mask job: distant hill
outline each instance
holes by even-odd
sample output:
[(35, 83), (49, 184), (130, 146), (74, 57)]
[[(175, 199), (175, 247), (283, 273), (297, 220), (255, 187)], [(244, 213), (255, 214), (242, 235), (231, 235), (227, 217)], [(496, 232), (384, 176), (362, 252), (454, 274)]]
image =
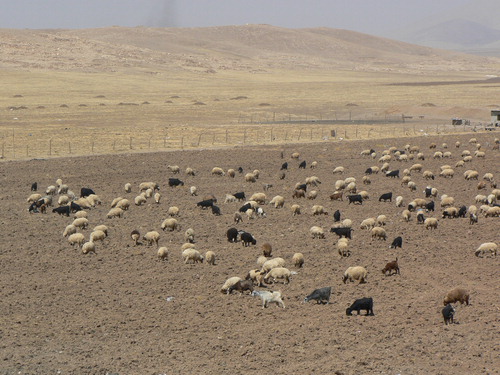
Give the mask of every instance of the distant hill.
[[(246, 25), (200, 28), (154, 28), (138, 27), (134, 28), (116, 27), (93, 29), (65, 30), (22, 30), (0, 29), (0, 42), (2, 49), (0, 56), (0, 67), (20, 69), (46, 69), (68, 71), (108, 71), (138, 69), (157, 70), (181, 70), (214, 73), (223, 70), (238, 70), (254, 72), (263, 72), (273, 69), (344, 69), (366, 71), (413, 71), (417, 69), (425, 71), (487, 69), (490, 64), (500, 62), (488, 58), (429, 48), (351, 31), (327, 28), (290, 29), (264, 25)], [(481, 40), (492, 40), (485, 33)], [(454, 42), (450, 33), (450, 43)], [(469, 45), (475, 45), (472, 39)]]

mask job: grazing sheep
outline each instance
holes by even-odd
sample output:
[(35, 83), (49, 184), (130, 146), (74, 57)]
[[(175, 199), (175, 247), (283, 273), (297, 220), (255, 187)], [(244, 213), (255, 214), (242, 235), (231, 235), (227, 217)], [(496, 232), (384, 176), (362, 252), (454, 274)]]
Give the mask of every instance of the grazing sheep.
[(194, 229), (190, 228), (188, 228), (185, 232), (184, 236), (184, 240), (188, 243), (194, 243), (195, 232)]
[(282, 257), (278, 257), (267, 260), (263, 263), (261, 270), (261, 272), (266, 273), (273, 269), (273, 268), (277, 268), (284, 267), (285, 265), (285, 261)]
[(73, 233), (68, 237), (68, 241), (71, 246), (72, 244), (72, 246), (76, 244), (80, 247), (84, 244), (85, 240), (83, 234), (79, 233)]
[(82, 252), (83, 254), (87, 254), (91, 252), (96, 253), (95, 248), (95, 243), (91, 241), (87, 242), (85, 242), (82, 247)]
[(253, 291), (253, 281), (249, 280), (240, 280), (235, 283), (228, 288), (226, 294), (231, 294), (233, 290), (239, 291), (242, 295), (244, 291), (248, 290), (251, 294)]
[(57, 191), (57, 190), (56, 186), (52, 185), (50, 186), (48, 186), (45, 192), (48, 195), (56, 195)]
[(371, 180), (369, 176), (363, 176), (362, 180), (363, 184), (367, 185), (371, 184)]
[(88, 213), (86, 211), (82, 210), (83, 211), (77, 211), (74, 215), (75, 218), (86, 218), (88, 217)]
[(337, 242), (336, 247), (337, 245), (338, 252), (341, 257), (347, 257), (351, 256), (351, 252), (348, 248), (349, 243), (347, 238), (340, 238)]
[(133, 230), (131, 233), (131, 237), (134, 242), (134, 246), (136, 246), (138, 245), (138, 241), (140, 237), (140, 232), (137, 230)]
[(179, 230), (181, 229), (180, 225), (176, 219), (174, 218), (168, 218), (164, 220), (161, 225), (161, 229), (164, 231), (166, 230), (170, 231)]
[(387, 219), (386, 215), (380, 215), (378, 216), (377, 216), (376, 220), (376, 224), (379, 226), (385, 226), (386, 224)]
[(117, 207), (113, 208), (107, 213), (107, 218), (122, 217), (124, 212), (125, 211), (121, 208)]
[(187, 167), (185, 171), (185, 174), (188, 176), (195, 176), (195, 172), (191, 167)]
[(342, 228), (352, 228), (353, 222), (352, 224), (352, 220), (348, 219), (344, 219), (341, 224)]
[(204, 259), (200, 252), (195, 249), (191, 248), (187, 248), (189, 249), (185, 249), (182, 253), (182, 256), (185, 264), (188, 264), (188, 262), (196, 263), (200, 262), (203, 263)]
[(207, 262), (207, 264), (212, 265), (216, 265), (216, 256), (214, 252), (212, 251), (207, 251), (205, 254), (205, 258)]
[(67, 225), (63, 233), (63, 237), (67, 237), (75, 233), (77, 233), (77, 229), (75, 225), (71, 224), (69, 225)]
[(136, 206), (140, 206), (148, 201), (146, 199), (143, 195), (139, 195), (134, 198), (134, 202)]
[(388, 276), (389, 275), (393, 274), (393, 270), (395, 275), (396, 274), (400, 274), (400, 271), (398, 263), (398, 259), (397, 257), (395, 261), (388, 262), (384, 268), (382, 269), (382, 273), (387, 276), (387, 272), (389, 272)]
[(246, 182), (250, 182), (255, 183), (256, 181), (256, 176), (252, 173), (247, 173), (245, 176), (245, 180)]
[(98, 225), (94, 227), (93, 230), (94, 231), (100, 230), (104, 232), (107, 237), (108, 235), (108, 227), (105, 225)]
[(337, 180), (335, 183), (335, 189), (336, 191), (343, 190), (345, 189), (346, 185), (345, 181), (343, 180)]
[(79, 219), (75, 219), (72, 224), (76, 227), (78, 228), (85, 229), (88, 227), (89, 223), (88, 219), (86, 218), (77, 218)]
[(101, 230), (94, 230), (90, 235), (90, 240), (91, 242), (102, 241), (107, 237), (105, 232)]
[(452, 169), (445, 169), (440, 172), (439, 176), (446, 178), (453, 178), (454, 174), (454, 170)]
[(403, 241), (401, 236), (399, 236), (395, 238), (392, 243), (389, 247), (390, 248), (395, 248), (393, 249), (400, 247), (398, 248), (402, 248), (402, 243)]
[(403, 219), (407, 222), (409, 222), (411, 219), (411, 212), (408, 210), (404, 210), (402, 214)]
[(228, 194), (226, 194), (224, 202), (225, 204), (235, 202), (237, 201), (237, 199), (234, 195)]
[(124, 186), (124, 188), (125, 192), (130, 193), (132, 189), (132, 185), (130, 183), (126, 183)]
[(167, 247), (160, 247), (157, 252), (157, 257), (158, 255), (159, 260), (163, 261), (167, 261), (168, 259), (168, 251)]
[(397, 196), (395, 200), (396, 206), (397, 207), (402, 207), (403, 205), (403, 197), (401, 196)]
[(121, 201), (124, 198), (122, 197), (118, 197), (114, 199), (113, 200), (111, 204), (111, 208), (112, 208), (116, 207), (117, 203)]
[(360, 229), (371, 229), (375, 226), (376, 222), (377, 221), (373, 218), (368, 218), (364, 220), (363, 220), (360, 225)]
[(492, 173), (485, 173), (483, 177), (483, 179), (489, 182), (493, 182), (494, 181), (494, 177)]
[(190, 188), (190, 192), (191, 196), (197, 196), (197, 187), (195, 186), (191, 186)]
[(469, 223), (470, 225), (477, 224), (478, 222), (478, 218), (476, 214), (472, 213), (470, 213), (469, 216)]
[(240, 233), (240, 238), (242, 242), (242, 245), (246, 247), (250, 245), (250, 244), (255, 245), (256, 245), (257, 241), (250, 233), (244, 231)]
[(271, 257), (272, 255), (272, 245), (266, 242), (267, 243), (262, 244), (261, 248), (264, 256), (267, 257)]
[(38, 193), (33, 193), (27, 198), (27, 202), (29, 203), (33, 203), (41, 199), (42, 197), (42, 195)]
[(372, 239), (381, 239), (386, 240), (387, 236), (385, 229), (381, 227), (375, 227), (371, 229), (371, 235)]
[(331, 287), (323, 287), (325, 288), (320, 288), (313, 291), (312, 293), (305, 297), (304, 302), (308, 302), (311, 300), (316, 300), (317, 304), (329, 304), (330, 294), (331, 296)]
[(302, 268), (304, 264), (304, 257), (302, 253), (295, 253), (292, 258), (292, 261), (295, 267), (300, 268)]
[(58, 204), (59, 206), (66, 205), (71, 202), (70, 201), (70, 200), (68, 196), (64, 195), (63, 195), (58, 198)]
[(364, 283), (366, 282), (367, 276), (367, 271), (364, 267), (360, 266), (356, 266), (354, 267), (350, 267), (346, 270), (342, 279), (343, 283), (345, 284), (348, 279), (350, 282), (354, 282), (355, 280), (359, 280), (359, 284)]
[(130, 205), (130, 203), (128, 199), (122, 199), (116, 204), (116, 208), (120, 208), (125, 211), (129, 209)]
[(322, 205), (313, 205), (312, 210), (312, 215), (314, 216), (324, 214), (324, 215), (328, 215), (328, 213), (327, 213)]
[(228, 289), (239, 281), (241, 281), (243, 280), (239, 277), (229, 277), (231, 278), (227, 279), (221, 288), (221, 292), (226, 294)]
[(297, 204), (293, 204), (291, 207), (292, 212), (293, 216), (295, 216), (301, 214), (300, 207), (301, 206)]
[(263, 273), (258, 269), (254, 269), (256, 270), (250, 270), (247, 275), (245, 279), (247, 280), (251, 280), (253, 284), (258, 286), (263, 287), (264, 285), (263, 280), (264, 282), (264, 273)]
[(469, 305), (469, 292), (466, 290), (462, 288), (454, 288), (448, 292), (443, 301), (443, 303), (445, 306), (452, 303), (459, 302), (463, 304)]
[(310, 232), (312, 236), (312, 238), (316, 238), (323, 239), (325, 238), (324, 230), (320, 227), (316, 226), (313, 226), (310, 228)]
[(265, 275), (264, 280), (267, 284), (271, 284), (271, 278), (273, 284), (277, 282), (278, 279), (284, 279), (284, 284), (288, 284), (290, 280), (291, 275), (291, 271), (286, 268), (282, 267), (277, 267), (273, 268)]
[(357, 311), (357, 315), (359, 315), (361, 310), (366, 310), (366, 316), (372, 316), (374, 315), (373, 310), (373, 300), (372, 298), (368, 298), (364, 297), (366, 298), (357, 299), (351, 306), (346, 309), (346, 314), (347, 316), (351, 316), (353, 311)]
[(243, 221), (241, 214), (239, 212), (235, 212), (233, 216), (234, 221), (236, 224), (240, 222), (244, 222)]
[(423, 168), (423, 165), (421, 164), (413, 164), (409, 169), (410, 172), (414, 171), (417, 172), (421, 172)]
[(448, 197), (450, 196), (443, 195), (441, 198), (440, 204), (442, 208), (453, 206), (455, 202), (453, 197)]
[(276, 304), (284, 309), (285, 305), (281, 298), (282, 296), (280, 291), (253, 291), (251, 296), (258, 296), (261, 298), (262, 302), (262, 309), (267, 308), (268, 304), (271, 303), (276, 303)]
[(479, 174), (477, 171), (473, 170), (469, 170), (465, 171), (463, 175), (464, 175), (465, 180), (478, 180), (479, 176)]
[(225, 173), (223, 169), (219, 167), (214, 167), (211, 172), (212, 175), (225, 176)]
[(148, 243), (148, 247), (149, 246), (153, 245), (153, 242), (157, 247), (160, 236), (160, 234), (156, 231), (149, 231), (151, 232), (147, 232), (143, 237), (143, 241), (144, 240)]
[(180, 173), (180, 167), (177, 165), (169, 165), (168, 164), (167, 169), (174, 174), (176, 174)]
[(273, 197), (271, 201), (269, 202), (270, 206), (272, 204), (274, 204), (274, 207), (278, 209), (278, 208), (282, 208), (284, 205), (285, 200), (283, 196), (278, 195), (274, 197)]
[(426, 218), (424, 222), (424, 225), (426, 229), (437, 229), (438, 225), (438, 220), (435, 218)]
[(227, 176), (231, 178), (234, 178), (236, 174), (235, 170), (233, 169), (228, 169), (227, 172)]
[(341, 191), (335, 191), (334, 193), (329, 196), (330, 200), (343, 200), (343, 192)]
[(143, 193), (145, 198), (151, 198), (153, 194), (153, 190), (152, 189), (148, 189)]
[(167, 215), (171, 217), (178, 217), (180, 212), (179, 208), (175, 206), (170, 206), (167, 211)]
[(489, 242), (481, 244), (475, 252), (475, 254), (477, 257), (482, 256), (487, 252), (489, 251), (492, 256), (496, 256), (497, 254), (498, 245), (496, 243), (492, 242)]
[(310, 167), (311, 169), (315, 169), (317, 167), (318, 163), (317, 161), (313, 161), (312, 163), (311, 161)]
[(318, 194), (319, 193), (315, 190), (308, 192), (307, 195), (307, 199), (312, 200), (316, 199)]
[(265, 204), (267, 198), (265, 194), (263, 193), (255, 193), (250, 197), (250, 201), (254, 201), (260, 204)]
[(161, 194), (158, 192), (154, 194), (154, 197), (155, 203), (159, 204), (161, 199)]
[(494, 207), (489, 207), (484, 214), (484, 215), (486, 218), (491, 216), (492, 217), (500, 217), (500, 207), (498, 206), (492, 206)]
[(335, 168), (334, 167), (333, 174), (343, 174), (345, 169), (343, 168), (345, 167), (339, 166)]
[(447, 304), (442, 310), (443, 320), (444, 318), (445, 325), (447, 325), (450, 323), (454, 324), (454, 318), (455, 310), (452, 306), (451, 304)]
[(139, 184), (139, 192), (141, 192), (151, 189), (154, 191), (160, 190), (159, 186), (157, 183), (153, 182), (143, 182)]

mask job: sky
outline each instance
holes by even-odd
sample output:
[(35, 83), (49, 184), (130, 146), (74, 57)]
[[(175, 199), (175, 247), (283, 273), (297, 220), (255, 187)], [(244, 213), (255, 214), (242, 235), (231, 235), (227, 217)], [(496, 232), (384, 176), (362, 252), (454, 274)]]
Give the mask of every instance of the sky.
[(397, 39), (397, 33), (409, 25), (416, 25), (423, 19), (441, 14), (448, 9), (472, 3), (474, 0), (0, 0), (0, 28), (36, 29), (59, 28), (91, 28), (113, 26), (192, 27), (255, 24), (267, 24), (290, 28), (323, 27), (339, 28)]

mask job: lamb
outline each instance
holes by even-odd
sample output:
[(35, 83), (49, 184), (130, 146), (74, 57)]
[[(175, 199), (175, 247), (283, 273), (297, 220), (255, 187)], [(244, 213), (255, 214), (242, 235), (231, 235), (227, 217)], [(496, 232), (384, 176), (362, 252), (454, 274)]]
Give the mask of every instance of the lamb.
[(158, 242), (160, 237), (160, 234), (156, 231), (149, 231), (151, 232), (147, 232), (143, 237), (143, 240), (147, 241), (147, 242), (149, 246), (153, 245), (153, 243), (157, 245), (155, 246), (158, 246)]
[(161, 229), (164, 231), (166, 230), (171, 231), (178, 230), (178, 232), (181, 228), (180, 224), (178, 222), (175, 218), (168, 218), (164, 220), (161, 225)]
[(317, 304), (329, 304), (329, 301), (331, 293), (331, 287), (322, 287), (324, 288), (315, 289), (312, 293), (305, 297), (304, 302), (308, 302), (311, 300), (316, 300)]
[(398, 259), (397, 257), (395, 261), (388, 262), (384, 268), (382, 269), (382, 273), (386, 276), (388, 271), (390, 276), (392, 273), (394, 270), (394, 274), (400, 274), (400, 271), (398, 263)]
[(361, 310), (366, 310), (366, 316), (372, 316), (374, 315), (373, 310), (373, 300), (372, 298), (368, 298), (364, 297), (366, 298), (357, 299), (351, 306), (346, 309), (346, 315), (351, 316), (353, 311), (357, 311), (358, 316), (359, 315)]
[(367, 271), (364, 267), (360, 266), (356, 266), (354, 267), (350, 267), (346, 270), (342, 279), (343, 283), (345, 284), (348, 279), (350, 282), (354, 282), (355, 280), (359, 280), (359, 284), (364, 283), (366, 282), (367, 276)]
[(79, 233), (73, 233), (68, 237), (68, 241), (71, 246), (72, 244), (72, 246), (76, 244), (81, 247), (84, 244), (85, 240), (83, 234)]
[(373, 227), (371, 231), (371, 237), (377, 239), (381, 239), (386, 240), (387, 236), (385, 229), (381, 227)]
[(282, 300), (282, 296), (280, 291), (272, 291), (274, 292), (266, 291), (253, 291), (251, 296), (259, 296), (262, 300), (262, 309), (267, 308), (268, 304), (271, 303), (276, 303), (276, 304), (284, 309), (285, 305)]
[(285, 266), (285, 261), (284, 259), (280, 257), (276, 257), (265, 261), (262, 266), (261, 271), (261, 272), (266, 273), (273, 269), (274, 268), (281, 268)]
[(75, 219), (72, 224), (76, 227), (78, 228), (85, 229), (87, 228), (89, 223), (88, 219), (84, 218), (77, 218), (79, 219)]
[(266, 242), (267, 243), (262, 244), (261, 248), (264, 256), (267, 257), (271, 257), (272, 255), (272, 245)]
[(295, 253), (292, 258), (292, 261), (295, 267), (298, 268), (302, 268), (304, 264), (304, 257), (302, 253)]
[(223, 293), (227, 293), (227, 290), (232, 286), (238, 282), (243, 280), (239, 277), (230, 277), (230, 278), (226, 280), (226, 281), (221, 288), (221, 292)]
[(424, 225), (426, 229), (437, 229), (438, 225), (438, 220), (435, 218), (429, 217), (431, 218), (426, 218), (424, 222)]
[(476, 214), (472, 213), (470, 213), (469, 218), (469, 223), (470, 225), (477, 224), (478, 222), (478, 218)]
[(454, 319), (455, 309), (453, 308), (451, 304), (447, 304), (442, 310), (442, 313), (445, 324), (447, 325), (450, 323), (454, 324)]
[(178, 217), (180, 212), (179, 208), (175, 206), (170, 206), (167, 211), (167, 215), (171, 217)]
[(133, 230), (131, 233), (131, 237), (134, 242), (134, 246), (136, 246), (138, 245), (138, 241), (140, 237), (140, 232), (137, 230)]
[(226, 194), (224, 202), (225, 204), (229, 203), (236, 202), (236, 200), (237, 200), (235, 196), (230, 194)]
[(270, 270), (264, 277), (264, 281), (269, 284), (272, 278), (272, 283), (277, 283), (275, 282), (279, 279), (284, 279), (284, 284), (288, 284), (290, 280), (291, 275), (291, 271), (286, 268), (282, 267), (275, 267)]
[(94, 230), (90, 235), (90, 240), (91, 242), (102, 241), (107, 237), (103, 230)]
[(116, 208), (112, 208), (107, 214), (107, 218), (122, 217), (124, 212), (124, 210), (118, 207), (114, 207)]
[(159, 204), (161, 199), (161, 194), (158, 192), (157, 191), (154, 195), (154, 197), (155, 203)]
[(310, 228), (310, 232), (312, 236), (312, 238), (316, 238), (323, 239), (326, 237), (322, 228), (318, 226), (313, 226)]
[(301, 214), (300, 207), (301, 206), (297, 204), (293, 204), (291, 207), (292, 212), (293, 216), (295, 216)]
[(278, 195), (274, 197), (273, 197), (269, 204), (274, 204), (274, 207), (278, 209), (278, 208), (282, 208), (284, 205), (284, 201), (285, 203), (284, 197)]
[(157, 252), (157, 257), (158, 255), (159, 260), (163, 261), (167, 261), (168, 259), (168, 251), (167, 247), (160, 247)]
[(95, 243), (91, 241), (87, 242), (85, 242), (82, 247), (82, 252), (83, 254), (87, 254), (91, 252), (96, 253), (95, 248)]
[(200, 252), (195, 249), (191, 248), (187, 248), (189, 249), (186, 249), (182, 252), (182, 256), (185, 264), (188, 264), (188, 262), (192, 261), (192, 263), (197, 263), (199, 262), (203, 263), (204, 259)]
[(212, 265), (216, 265), (216, 256), (214, 252), (212, 251), (207, 251), (204, 256), (207, 262), (207, 264)]
[(486, 253), (485, 252), (489, 251), (492, 256), (496, 256), (497, 254), (498, 245), (496, 243), (492, 242), (489, 242), (481, 244), (475, 252), (475, 254), (477, 257), (482, 256)]
[(250, 295), (253, 291), (253, 281), (249, 280), (240, 280), (235, 283), (228, 288), (226, 294), (231, 294), (233, 290), (239, 291), (242, 295), (245, 290), (246, 290), (250, 291)]
[(194, 229), (190, 228), (188, 228), (185, 232), (184, 236), (184, 240), (188, 243), (194, 243), (194, 239), (195, 233)]
[(463, 304), (469, 305), (469, 292), (466, 290), (462, 288), (454, 288), (448, 292), (443, 301), (444, 306), (451, 303), (459, 302)]
[(327, 213), (322, 205), (313, 205), (312, 210), (312, 215), (314, 216), (322, 214), (327, 215), (329, 214)]
[(263, 283), (264, 279), (264, 273), (259, 270), (260, 269), (256, 269), (254, 270), (250, 270), (247, 275), (245, 279), (247, 280), (251, 280), (254, 286), (255, 285), (262, 287), (265, 285)]

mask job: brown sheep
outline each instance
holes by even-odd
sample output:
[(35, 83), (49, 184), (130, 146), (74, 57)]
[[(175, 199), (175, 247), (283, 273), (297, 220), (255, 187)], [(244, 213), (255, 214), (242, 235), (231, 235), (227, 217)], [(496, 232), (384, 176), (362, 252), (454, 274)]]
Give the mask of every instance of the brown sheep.
[(463, 304), (469, 305), (469, 292), (462, 288), (455, 288), (448, 292), (446, 296), (443, 301), (443, 303), (445, 306), (449, 303), (452, 303), (459, 302)]
[(398, 259), (397, 257), (395, 261), (388, 262), (382, 271), (382, 272), (385, 276), (388, 270), (389, 272), (388, 276), (389, 275), (393, 274), (392, 271), (395, 271), (394, 275), (395, 274), (400, 274), (400, 270), (398, 264)]
[(263, 243), (261, 247), (263, 252), (263, 255), (266, 257), (272, 257), (272, 245), (268, 243)]

